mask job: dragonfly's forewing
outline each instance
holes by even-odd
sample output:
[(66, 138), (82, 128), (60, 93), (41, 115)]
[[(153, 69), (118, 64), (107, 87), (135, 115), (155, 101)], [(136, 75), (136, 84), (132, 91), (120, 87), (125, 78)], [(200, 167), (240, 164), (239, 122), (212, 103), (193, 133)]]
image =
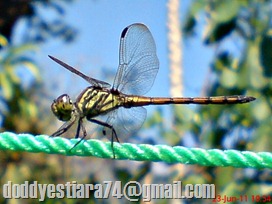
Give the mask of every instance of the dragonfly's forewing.
[(156, 54), (156, 48), (154, 40), (151, 33), (145, 25), (137, 23), (129, 26), (124, 29), (121, 35), (120, 43), (119, 58), (119, 66), (114, 82), (114, 88), (126, 94), (135, 94), (140, 95), (144, 94), (149, 91), (153, 84), (155, 78), (157, 74), (159, 67), (159, 61)]
[(106, 82), (95, 79), (87, 76), (74, 68), (60, 60), (56, 58), (49, 55), (50, 58), (68, 70), (77, 75), (81, 77), (88, 82), (94, 86), (105, 87), (111, 87), (109, 86), (111, 85)]

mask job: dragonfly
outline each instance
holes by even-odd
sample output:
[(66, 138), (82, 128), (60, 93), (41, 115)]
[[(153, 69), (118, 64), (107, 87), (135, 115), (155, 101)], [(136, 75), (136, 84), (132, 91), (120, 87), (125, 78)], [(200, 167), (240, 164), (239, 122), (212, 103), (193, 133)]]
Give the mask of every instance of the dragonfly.
[[(247, 103), (256, 99), (250, 96), (235, 95), (231, 96), (197, 97), (147, 97), (143, 95), (150, 90), (158, 72), (159, 68), (159, 61), (156, 52), (156, 45), (150, 30), (144, 24), (137, 23), (127, 26), (122, 32), (120, 38), (119, 57), (119, 65), (112, 88), (109, 83), (92, 78), (87, 76), (71, 66), (56, 58), (49, 55), (50, 58), (63, 67), (92, 84), (80, 93), (74, 103), (67, 94), (63, 94), (53, 101), (51, 108), (54, 115), (60, 120), (66, 122), (51, 136), (59, 136), (66, 132), (71, 126), (77, 123), (77, 128), (75, 138), (79, 138), (82, 131), (83, 135), (74, 147), (87, 136), (87, 132), (83, 123), (83, 118), (102, 127), (103, 134), (111, 136), (111, 148), (115, 159), (115, 155), (113, 146), (114, 140), (119, 142), (118, 136), (126, 137), (140, 128), (145, 120), (146, 116), (146, 109), (142, 106), (155, 105), (178, 104), (234, 104)], [(102, 115), (107, 117), (103, 120), (97, 118)]]

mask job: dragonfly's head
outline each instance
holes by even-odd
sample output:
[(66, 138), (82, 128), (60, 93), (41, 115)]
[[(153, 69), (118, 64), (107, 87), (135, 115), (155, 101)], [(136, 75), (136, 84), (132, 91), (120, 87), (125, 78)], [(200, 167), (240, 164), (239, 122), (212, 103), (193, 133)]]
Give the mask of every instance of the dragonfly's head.
[(67, 94), (64, 94), (60, 96), (55, 100), (54, 100), (51, 106), (51, 109), (54, 114), (59, 120), (63, 121), (67, 121), (71, 119), (72, 113), (74, 109), (74, 106), (70, 98)]

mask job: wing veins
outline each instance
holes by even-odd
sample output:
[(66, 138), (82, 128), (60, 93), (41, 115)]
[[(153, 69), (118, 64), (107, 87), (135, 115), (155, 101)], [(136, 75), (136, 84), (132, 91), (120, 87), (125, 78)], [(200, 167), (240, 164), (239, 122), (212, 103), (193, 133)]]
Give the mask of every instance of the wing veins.
[(52, 56), (48, 55), (51, 59), (65, 68), (75, 74), (79, 76), (91, 84), (95, 86), (109, 87), (111, 85), (106, 82), (102, 81), (89, 77), (77, 70), (71, 66), (56, 58)]

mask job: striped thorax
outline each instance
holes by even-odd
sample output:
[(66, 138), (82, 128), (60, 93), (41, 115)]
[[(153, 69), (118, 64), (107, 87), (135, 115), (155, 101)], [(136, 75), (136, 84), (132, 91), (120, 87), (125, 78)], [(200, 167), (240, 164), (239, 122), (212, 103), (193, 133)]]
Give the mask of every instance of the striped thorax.
[(82, 117), (86, 116), (88, 120), (88, 118), (92, 118), (102, 114), (102, 115), (107, 113), (123, 105), (124, 101), (124, 97), (123, 97), (118, 93), (112, 93), (110, 89), (103, 88), (91, 86), (82, 91), (81, 93), (77, 99), (76, 104), (75, 104), (78, 110)]

